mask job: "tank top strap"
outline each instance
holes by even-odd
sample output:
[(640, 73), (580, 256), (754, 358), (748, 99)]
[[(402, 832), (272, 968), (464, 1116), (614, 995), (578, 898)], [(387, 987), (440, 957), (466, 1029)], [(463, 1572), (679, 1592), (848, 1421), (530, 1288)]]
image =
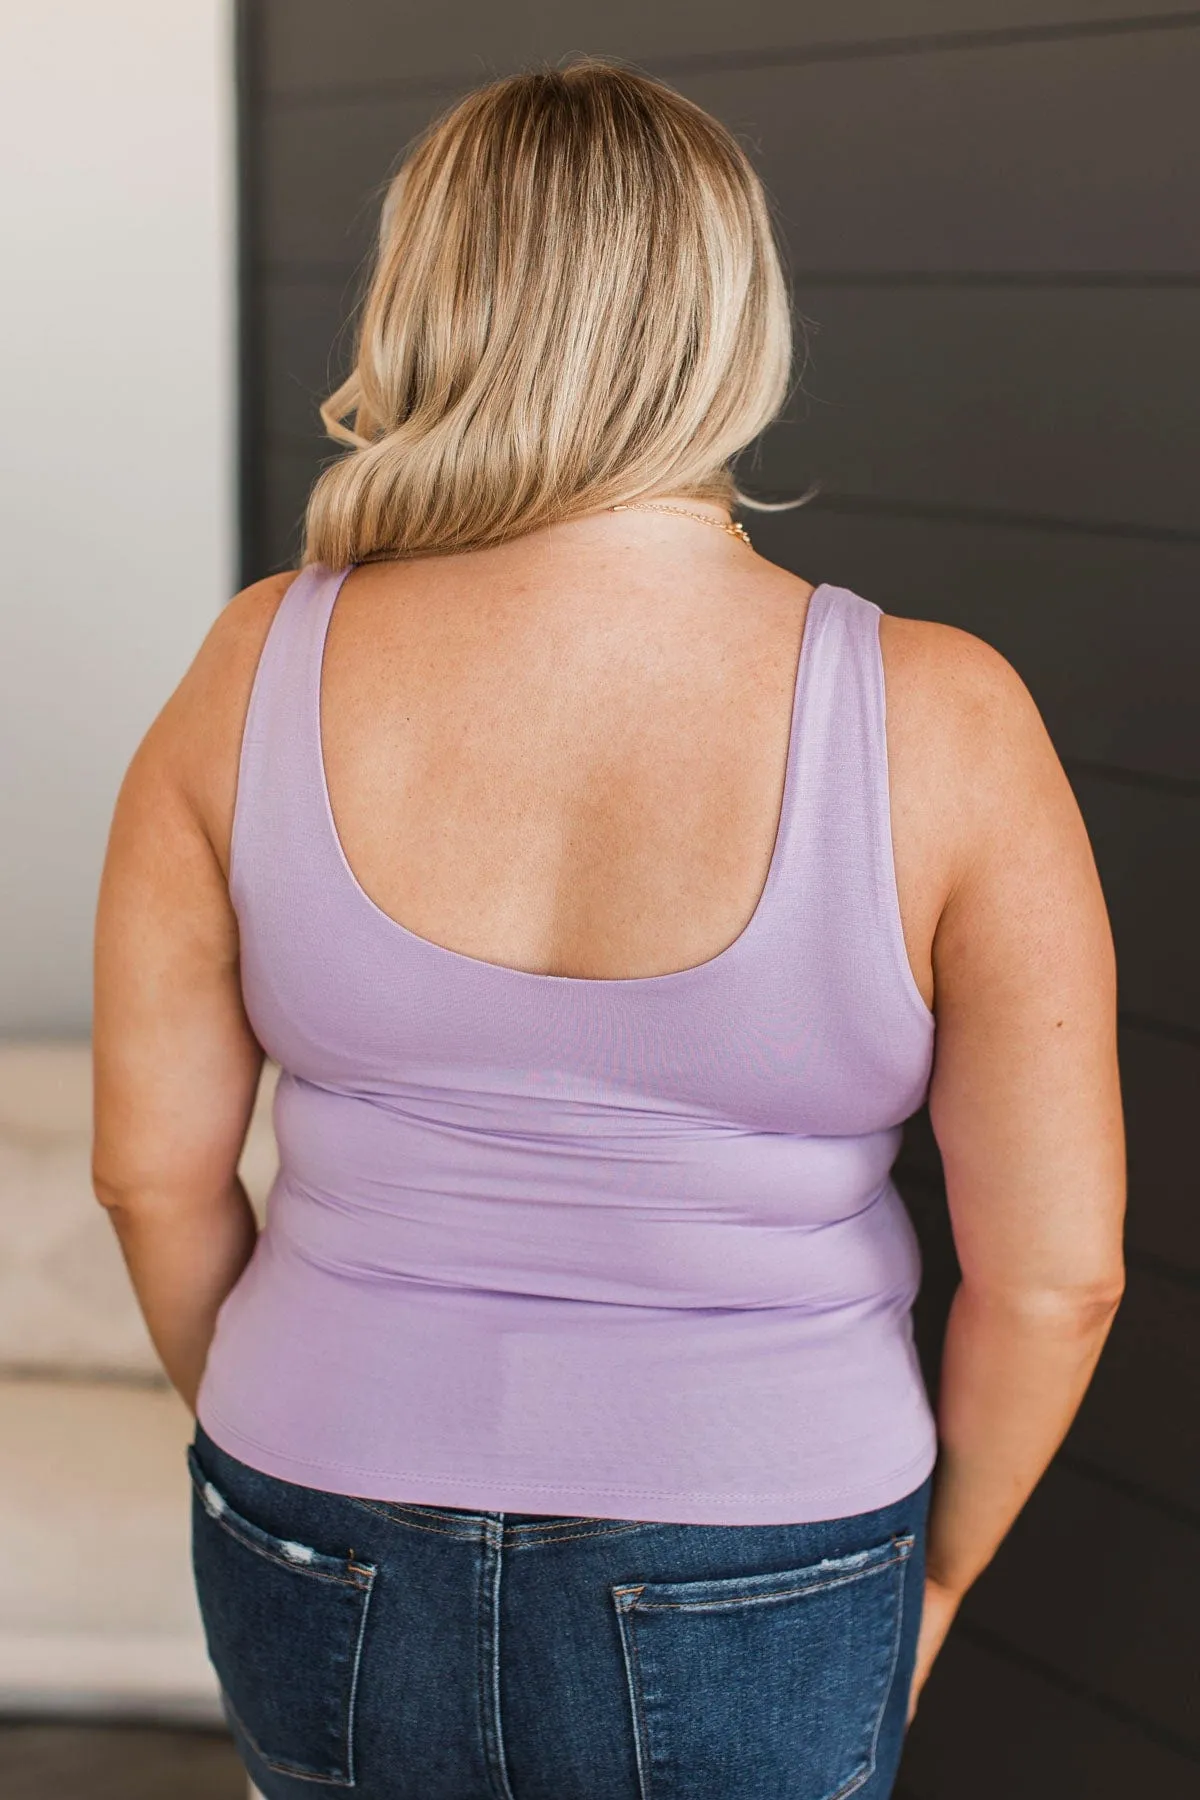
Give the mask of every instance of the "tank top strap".
[(844, 588), (821, 583), (810, 596), (797, 667), (790, 738), (775, 850), (768, 883), (784, 904), (815, 862), (829, 871), (828, 854), (833, 842), (843, 838), (839, 820), (851, 787), (870, 784), (877, 756), (876, 705), (871, 638), (878, 609)]
[(816, 826), (822, 846), (840, 845), (847, 853), (873, 864), (883, 849), (891, 859), (890, 808), (885, 726), (885, 695), (879, 630), (881, 607), (846, 588), (827, 586), (819, 641), (814, 647), (801, 722), (803, 742), (797, 797), (806, 837)]
[(311, 564), (300, 571), (283, 596), (265, 638), (251, 690), (242, 740), (231, 841), (229, 890), (236, 903), (244, 881), (256, 886), (298, 869), (323, 845), (326, 829), (324, 783), (320, 733), (320, 682), (324, 647), (333, 606), (347, 570), (337, 571)]
[[(827, 966), (832, 979), (844, 979), (847, 956), (889, 970), (880, 1004), (916, 1006), (922, 1030), (932, 1019), (913, 977), (905, 944), (894, 861), (886, 735), (886, 699), (880, 635), (881, 607), (846, 588), (824, 585), (812, 597), (802, 648), (790, 776), (778, 851), (778, 879), (769, 935), (775, 949), (799, 944), (806, 963)], [(906, 997), (897, 1002), (896, 983)]]

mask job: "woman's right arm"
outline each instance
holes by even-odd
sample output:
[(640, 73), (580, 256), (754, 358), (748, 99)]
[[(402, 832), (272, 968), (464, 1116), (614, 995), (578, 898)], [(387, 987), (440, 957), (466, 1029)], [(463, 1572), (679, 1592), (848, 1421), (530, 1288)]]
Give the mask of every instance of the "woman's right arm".
[(948, 1321), (937, 1410), (940, 1446), (929, 1524), (926, 1601), (909, 1713), (963, 1594), (991, 1559), (1065, 1435), (1087, 1387), (1122, 1294), (1125, 1145), (1117, 1056), (1115, 955), (1107, 911), (1090, 843), (1076, 800), (1032, 697), (1011, 664), (978, 638), (941, 626), (939, 691), (951, 697), (957, 751), (954, 800), (957, 876), (940, 918), (933, 946), (937, 1034), (929, 1097), (930, 1121), (940, 1149), (961, 1276)]

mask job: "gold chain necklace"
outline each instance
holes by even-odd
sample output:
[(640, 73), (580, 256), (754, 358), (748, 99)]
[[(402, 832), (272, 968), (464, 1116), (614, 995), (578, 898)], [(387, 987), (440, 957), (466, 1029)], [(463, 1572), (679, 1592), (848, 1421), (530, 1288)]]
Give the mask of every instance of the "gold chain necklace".
[(615, 512), (622, 512), (632, 510), (652, 510), (678, 514), (715, 527), (749, 545), (751, 541), (746, 529), (738, 522), (719, 521), (697, 511), (664, 503), (619, 503), (609, 509)]
[[(608, 509), (615, 512), (635, 510), (653, 510), (685, 516), (714, 527), (750, 546), (752, 541), (742, 523), (731, 521), (720, 521), (697, 511), (664, 503), (618, 503)], [(361, 563), (388, 560), (398, 560), (395, 553), (384, 550), (367, 552), (356, 560)]]

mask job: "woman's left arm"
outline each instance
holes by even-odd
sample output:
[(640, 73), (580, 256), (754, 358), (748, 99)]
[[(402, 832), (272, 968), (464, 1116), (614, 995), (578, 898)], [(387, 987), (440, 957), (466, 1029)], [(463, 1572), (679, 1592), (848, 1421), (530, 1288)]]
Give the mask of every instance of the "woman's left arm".
[(93, 1053), (94, 1085), (93, 1188), (112, 1219), (152, 1341), (171, 1381), (192, 1411), (220, 1306), (249, 1260), (256, 1238), (256, 1220), (237, 1171), (265, 1057), (244, 1012), (240, 983), (238, 933), (222, 863), (204, 821), (194, 771), (203, 768), (207, 785), (232, 790), (248, 676), (281, 589), (264, 594), (265, 582), (232, 602), (133, 756), (116, 802), (100, 884), (95, 931)]

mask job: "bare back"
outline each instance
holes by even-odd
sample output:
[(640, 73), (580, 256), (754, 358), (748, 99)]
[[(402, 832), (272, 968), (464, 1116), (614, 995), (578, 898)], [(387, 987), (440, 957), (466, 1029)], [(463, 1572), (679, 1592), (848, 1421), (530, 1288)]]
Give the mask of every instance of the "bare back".
[[(355, 878), (376, 906), (415, 933), (462, 954), (524, 970), (602, 979), (657, 975), (703, 963), (735, 940), (754, 912), (767, 875), (778, 822), (797, 664), (812, 586), (742, 547), (683, 522), (677, 536), (631, 549), (624, 535), (581, 544), (579, 525), (471, 555), (362, 566), (345, 579), (331, 622), (322, 675), (322, 737), (326, 776), (338, 834)], [(914, 979), (927, 1004), (933, 1003), (932, 942), (953, 869), (953, 849), (938, 818), (937, 741), (909, 666), (919, 622), (882, 620), (895, 857), (904, 932)], [(229, 692), (225, 744), (211, 746), (223, 771), (210, 792), (208, 823), (227, 872), (233, 793), (228, 770), (238, 706)], [(234, 683), (244, 718), (254, 663), (250, 630)], [(280, 577), (260, 608), (262, 635), (288, 580)]]

